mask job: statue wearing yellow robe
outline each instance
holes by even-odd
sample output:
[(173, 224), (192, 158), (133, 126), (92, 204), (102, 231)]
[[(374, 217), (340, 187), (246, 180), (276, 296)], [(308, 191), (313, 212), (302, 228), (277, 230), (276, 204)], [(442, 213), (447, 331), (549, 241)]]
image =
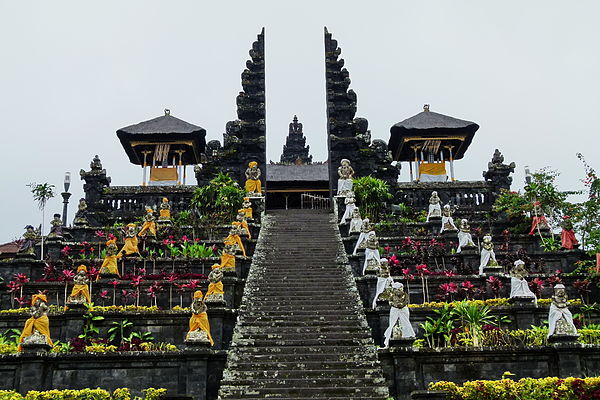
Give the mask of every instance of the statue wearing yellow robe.
[(77, 273), (74, 278), (74, 285), (70, 296), (67, 302), (73, 303), (77, 303), (80, 298), (84, 297), (87, 303), (91, 303), (91, 297), (89, 292), (89, 288), (88, 284), (89, 280), (87, 276), (87, 267), (84, 265), (80, 265), (77, 269)]
[(146, 211), (147, 212), (144, 218), (144, 222), (137, 236), (144, 237), (149, 235), (155, 237), (156, 237), (156, 222), (153, 213), (154, 212), (151, 208), (147, 208)]
[(221, 255), (220, 260), (220, 267), (226, 270), (235, 270), (235, 245), (226, 245)]
[(260, 169), (258, 167), (258, 162), (253, 161), (248, 164), (248, 167), (245, 173), (247, 179), (245, 185), (246, 192), (260, 195), (262, 192), (260, 177), (261, 173)]
[(201, 330), (206, 333), (211, 346), (215, 345), (210, 332), (210, 326), (207, 313), (207, 308), (203, 301), (203, 292), (199, 291), (194, 292), (192, 306), (191, 304), (192, 314), (189, 321), (189, 330), (186, 339), (190, 336), (190, 333), (196, 331)]
[(136, 234), (136, 225), (132, 223), (127, 225), (127, 229), (125, 233), (124, 242), (125, 242), (123, 247), (119, 253), (120, 256), (125, 255), (139, 254), (138, 241)]
[[(48, 345), (53, 346), (53, 343), (50, 337), (49, 324), (49, 320), (47, 314), (48, 310), (47, 299), (44, 294), (37, 294), (32, 296), (31, 309), (30, 308), (31, 317), (26, 322), (19, 340), (19, 343), (23, 343), (25, 339), (34, 334), (36, 331), (45, 337)], [(18, 346), (19, 351), (23, 350), (21, 345)]]
[(118, 269), (117, 261), (121, 256), (122, 252), (118, 252), (115, 239), (111, 239), (106, 242), (106, 255), (100, 268), (99, 274), (96, 280), (100, 279), (101, 275), (106, 274), (115, 275), (120, 276)]
[(223, 243), (226, 245), (236, 245), (245, 257), (246, 255), (245, 249), (239, 234), (240, 232), (240, 226), (235, 222), (233, 223), (232, 224), (232, 228), (231, 228), (228, 236), (224, 239)]

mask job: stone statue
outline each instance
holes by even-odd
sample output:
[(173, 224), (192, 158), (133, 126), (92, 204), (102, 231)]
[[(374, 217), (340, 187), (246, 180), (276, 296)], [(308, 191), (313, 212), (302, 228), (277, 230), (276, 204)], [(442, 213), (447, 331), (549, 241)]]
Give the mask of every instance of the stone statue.
[(211, 271), (208, 276), (209, 284), (204, 300), (206, 304), (215, 303), (224, 303), (224, 293), (222, 280), (223, 278), (223, 273), (220, 264), (215, 264), (211, 267)]
[(85, 265), (81, 265), (77, 268), (77, 272), (73, 279), (74, 285), (72, 289), (71, 295), (67, 298), (67, 304), (71, 305), (80, 304), (91, 303), (91, 299), (88, 286), (89, 280), (87, 274), (87, 268)]
[(199, 344), (214, 345), (210, 330), (210, 326), (207, 313), (207, 307), (204, 303), (203, 298), (203, 293), (199, 290), (194, 292), (193, 299), (191, 306), (192, 315), (189, 321), (189, 330), (186, 336), (185, 342), (191, 344)]
[(510, 272), (511, 279), (510, 298), (533, 298), (536, 305), (537, 303), (537, 298), (535, 294), (530, 290), (528, 283), (525, 278), (529, 275), (525, 267), (525, 263), (521, 260), (514, 261), (514, 266)]
[(546, 231), (550, 230), (548, 222), (546, 218), (543, 214), (543, 211), (541, 207), (541, 203), (538, 201), (533, 202), (532, 221), (531, 229), (528, 235), (534, 235), (536, 232), (536, 228), (540, 230)]
[(249, 198), (248, 197), (244, 197), (244, 200), (242, 204), (243, 210), (244, 210), (246, 219), (252, 220), (253, 218), (252, 204)]
[(247, 223), (245, 215), (246, 215), (244, 209), (239, 209), (236, 216), (236, 223), (240, 228), (241, 231), (245, 233), (249, 240), (253, 239), (252, 238), (248, 223)]
[(441, 201), (438, 195), (437, 191), (433, 191), (429, 200), (429, 206), (428, 213), (426, 221), (427, 223), (432, 218), (437, 218), (442, 216), (441, 207)]
[(87, 203), (85, 199), (81, 198), (79, 201), (78, 205), (78, 209), (75, 215), (73, 223), (76, 226), (86, 226), (90, 223), (89, 222), (86, 216), (87, 208)]
[(492, 237), (489, 235), (485, 235), (483, 238), (483, 242), (480, 256), (480, 260), (479, 275), (483, 275), (485, 267), (497, 267), (498, 265), (495, 256), (494, 247), (492, 241)]
[(389, 264), (387, 258), (381, 258), (380, 263), (379, 270), (377, 276), (377, 281), (376, 292), (373, 300), (372, 307), (374, 309), (376, 308), (376, 304), (379, 297), (387, 288), (391, 287), (393, 280), (390, 275), (389, 268)]
[(35, 228), (31, 225), (28, 225), (24, 229), (27, 231), (22, 235), (24, 239), (21, 243), (17, 252), (19, 254), (24, 254), (28, 255), (35, 256), (35, 245), (39, 235), (35, 232)]
[(220, 260), (220, 265), (223, 271), (235, 271), (235, 257), (237, 246), (236, 244), (226, 244), (222, 252)]
[[(116, 239), (111, 239), (106, 242), (106, 254), (102, 264), (99, 271), (98, 280), (103, 276), (120, 276), (118, 269), (117, 260), (121, 258), (122, 254), (127, 254), (125, 248), (128, 247), (127, 240), (123, 248), (120, 253), (116, 244)], [(136, 242), (136, 249), (137, 247), (137, 238), (134, 233), (134, 238)]]
[(573, 229), (573, 225), (570, 220), (570, 216), (564, 216), (561, 225), (562, 230), (561, 233), (561, 246), (565, 249), (570, 250), (579, 246), (579, 242), (576, 238), (575, 233)]
[(446, 204), (443, 208), (442, 213), (441, 228), (440, 233), (443, 233), (445, 231), (455, 232), (459, 230), (458, 229), (455, 224), (453, 218), (454, 209), (450, 204)]
[(340, 221), (340, 225), (345, 224), (346, 224), (348, 219), (351, 219), (353, 210), (356, 208), (356, 202), (353, 191), (348, 191), (347, 193), (344, 201), (346, 206), (345, 211)]
[(568, 309), (568, 299), (564, 284), (558, 284), (554, 286), (554, 294), (552, 297), (552, 301), (549, 312), (548, 321), (548, 329), (549, 327), (548, 337), (557, 336), (578, 336), (577, 330), (573, 322), (573, 317), (571, 313)]
[(410, 323), (410, 312), (408, 306), (409, 301), (407, 293), (403, 289), (403, 283), (393, 282), (384, 292), (381, 297), (389, 301), (391, 308), (390, 307), (389, 323), (384, 335), (385, 339), (384, 342), (385, 347), (389, 347), (390, 338), (398, 339), (403, 338), (412, 338), (416, 336), (414, 331)]
[(158, 222), (163, 222), (170, 223), (171, 221), (171, 206), (169, 201), (168, 198), (164, 197), (161, 202), (160, 206)]
[(375, 232), (374, 231), (370, 231), (365, 242), (366, 243), (365, 252), (365, 260), (363, 266), (363, 276), (366, 271), (368, 266), (369, 260), (373, 259), (376, 260), (376, 266), (378, 266), (380, 262), (379, 246), (379, 242)]
[(512, 177), (508, 176), (515, 171), (514, 170), (516, 165), (513, 161), (508, 165), (504, 164), (504, 158), (498, 149), (495, 149), (491, 162), (488, 163), (488, 170), (483, 172), (483, 176), (486, 181), (492, 183), (497, 188), (509, 189), (512, 182)]
[(359, 209), (358, 207), (355, 207), (352, 211), (350, 224), (349, 229), (349, 233), (351, 234), (356, 233), (360, 233), (362, 224), (362, 221)]
[(19, 351), (23, 351), (23, 346), (31, 345), (36, 346), (42, 345), (53, 346), (53, 343), (50, 337), (49, 324), (47, 299), (45, 294), (37, 294), (32, 296), (30, 311), (31, 316), (26, 322), (19, 340)]
[(130, 256), (128, 255), (139, 254), (138, 242), (137, 233), (137, 228), (134, 223), (130, 223), (126, 226), (126, 230), (124, 232), (124, 245), (119, 253), (120, 257), (122, 255)]
[(231, 227), (228, 236), (224, 239), (223, 243), (226, 245), (232, 245), (236, 246), (236, 251), (241, 251), (244, 257), (246, 256), (245, 249), (240, 236), (241, 230), (239, 226), (234, 222)]
[(462, 249), (466, 249), (476, 247), (476, 246), (473, 242), (471, 233), (470, 232), (470, 226), (468, 223), (467, 219), (462, 219), (459, 227), (458, 238), (458, 244), (457, 253), (461, 253)]
[(258, 196), (262, 195), (261, 181), (260, 180), (261, 172), (256, 161), (253, 161), (248, 164), (248, 167), (245, 172), (246, 179), (245, 188), (247, 193), (251, 195)]
[(349, 192), (353, 190), (353, 181), (354, 171), (348, 159), (342, 159), (340, 167), (338, 167), (338, 176), (339, 174), (337, 194), (339, 196), (346, 196)]
[(48, 239), (59, 239), (63, 237), (63, 223), (61, 219), (61, 215), (59, 214), (54, 214), (53, 217), (52, 221), (50, 222), (51, 228), (50, 227), (50, 232), (48, 235)]
[(362, 220), (360, 234), (353, 251), (353, 255), (356, 255), (359, 248), (361, 249), (365, 248), (364, 242), (365, 242), (369, 233), (372, 229), (372, 226), (368, 218), (366, 218)]
[(138, 234), (139, 237), (145, 237), (149, 236), (156, 237), (156, 219), (154, 215), (154, 210), (148, 206), (146, 209), (146, 214), (144, 217), (144, 222)]

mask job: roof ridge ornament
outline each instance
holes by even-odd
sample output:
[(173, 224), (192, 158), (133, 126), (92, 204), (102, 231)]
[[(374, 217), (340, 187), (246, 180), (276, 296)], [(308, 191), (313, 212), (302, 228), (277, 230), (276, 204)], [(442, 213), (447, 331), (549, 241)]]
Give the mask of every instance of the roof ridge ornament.
[(430, 105), (428, 104), (424, 104), (423, 109), (424, 112), (429, 112), (430, 110)]
[(165, 108), (164, 111), (165, 116), (169, 116), (170, 114), (170, 109)]

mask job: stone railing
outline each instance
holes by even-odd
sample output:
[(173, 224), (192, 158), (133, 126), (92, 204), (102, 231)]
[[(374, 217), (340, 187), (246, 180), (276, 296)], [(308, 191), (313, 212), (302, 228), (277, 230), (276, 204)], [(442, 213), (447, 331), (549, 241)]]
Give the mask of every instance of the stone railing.
[(462, 209), (469, 209), (475, 211), (490, 211), (499, 190), (495, 186), (484, 181), (466, 181), (462, 182), (453, 182), (399, 183), (396, 188), (395, 203), (403, 203), (414, 208), (427, 210), (432, 191), (437, 191), (440, 198), (443, 204), (449, 203)]
[(103, 188), (102, 192), (97, 203), (88, 204), (88, 209), (91, 215), (88, 218), (93, 226), (104, 226), (113, 224), (115, 222), (123, 222), (132, 221), (145, 215), (145, 207), (153, 207), (157, 216), (162, 199), (165, 197), (169, 200), (171, 208), (171, 214), (174, 215), (182, 211), (189, 209), (189, 204), (196, 186), (112, 186)]

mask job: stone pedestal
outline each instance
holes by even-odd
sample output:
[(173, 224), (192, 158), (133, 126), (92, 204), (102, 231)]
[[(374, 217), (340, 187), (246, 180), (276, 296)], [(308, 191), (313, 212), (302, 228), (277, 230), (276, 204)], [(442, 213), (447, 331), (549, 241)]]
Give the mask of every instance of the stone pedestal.
[(86, 309), (85, 303), (75, 302), (67, 302), (67, 304), (68, 310), (72, 311), (76, 311), (78, 312), (82, 311)]
[(457, 235), (458, 231), (452, 230), (444, 230), (441, 235), (444, 240), (446, 241), (453, 240), (457, 240)]
[(207, 333), (201, 330), (195, 330), (197, 331), (189, 332), (186, 336), (184, 343), (188, 349), (195, 349), (206, 348), (211, 346)]
[(447, 395), (447, 392), (443, 391), (412, 391), (410, 399), (413, 400), (445, 400)]
[(557, 344), (572, 343), (576, 343), (578, 338), (579, 338), (579, 335), (563, 334), (554, 334), (550, 336), (549, 335), (548, 342), (551, 343)]
[(51, 350), (51, 346), (47, 344), (35, 343), (23, 343), (22, 345), (23, 353), (47, 353)]
[(389, 342), (390, 348), (397, 348), (402, 347), (400, 348), (412, 347), (416, 339), (415, 337), (395, 337), (393, 335)]
[(500, 265), (496, 265), (498, 266), (488, 266), (484, 267), (483, 272), (486, 274), (499, 274), (503, 272), (503, 267)]
[(530, 297), (514, 296), (516, 297), (511, 297), (509, 300), (510, 303), (515, 305), (517, 306), (534, 305), (535, 303), (535, 298)]

